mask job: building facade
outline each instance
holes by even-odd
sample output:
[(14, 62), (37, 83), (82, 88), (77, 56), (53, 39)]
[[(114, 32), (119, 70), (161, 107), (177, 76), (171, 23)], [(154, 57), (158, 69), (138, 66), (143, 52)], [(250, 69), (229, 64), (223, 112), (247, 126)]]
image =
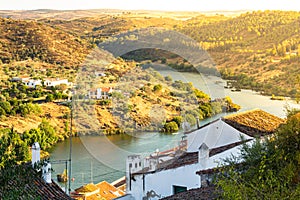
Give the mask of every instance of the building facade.
[[(231, 156), (237, 156), (240, 154), (241, 144), (246, 143), (250, 145), (253, 141), (254, 137), (267, 135), (273, 133), (275, 129), (285, 121), (261, 110), (254, 110), (227, 116), (200, 127), (195, 130), (185, 133), (187, 141), (187, 147), (185, 152), (180, 148), (164, 154), (158, 152), (142, 159), (140, 155), (133, 155), (128, 157), (126, 163), (126, 192), (130, 197), (137, 200), (141, 199), (146, 200), (151, 200), (163, 198), (182, 192), (196, 189), (208, 185), (209, 180), (203, 176), (199, 176), (196, 172), (217, 168), (224, 163), (225, 158)], [(268, 124), (262, 123), (267, 121)]]

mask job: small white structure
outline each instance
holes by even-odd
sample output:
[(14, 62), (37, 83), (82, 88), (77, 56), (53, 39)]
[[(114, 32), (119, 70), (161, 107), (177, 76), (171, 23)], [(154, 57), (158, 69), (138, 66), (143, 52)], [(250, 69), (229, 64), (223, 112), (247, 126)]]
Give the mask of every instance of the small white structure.
[(37, 86), (42, 86), (42, 81), (38, 79), (37, 80), (33, 79), (30, 79), (26, 80), (28, 79), (24, 80), (22, 78), (22, 82), (27, 86), (31, 88), (35, 88)]
[(13, 77), (12, 76), (11, 81), (16, 81), (14, 82), (21, 81), (26, 81), (30, 79), (30, 77), (26, 75), (22, 75), (24, 76), (19, 76)]
[(51, 174), (51, 169), (52, 171), (51, 166), (51, 165), (48, 161), (42, 168), (42, 176), (43, 180), (47, 183), (52, 183)]
[(88, 92), (88, 98), (91, 99), (109, 99), (109, 94), (113, 92), (113, 89), (110, 87), (103, 87), (101, 88), (93, 89)]
[[(32, 167), (36, 167), (34, 166), (40, 163), (40, 146), (38, 142), (36, 142), (32, 145), (31, 149), (32, 155)], [(51, 164), (48, 162), (46, 162), (42, 167), (42, 176), (43, 180), (47, 183), (52, 183), (51, 176)]]
[(44, 85), (47, 87), (52, 87), (50, 86), (54, 87), (59, 85), (64, 84), (68, 86), (70, 86), (73, 84), (67, 81), (69, 80), (67, 79), (51, 78), (47, 78), (46, 80), (45, 78)]
[(12, 79), (10, 80), (14, 82), (18, 82), (20, 81), (25, 85), (31, 88), (34, 88), (39, 85), (41, 86), (42, 85), (42, 81), (39, 79), (33, 79), (28, 76), (24, 75), (25, 76), (19, 76), (10, 78)]
[(32, 145), (31, 149), (32, 153), (32, 160), (31, 158), (32, 162), (32, 166), (34, 167), (34, 165), (40, 162), (40, 146), (38, 142), (36, 142)]

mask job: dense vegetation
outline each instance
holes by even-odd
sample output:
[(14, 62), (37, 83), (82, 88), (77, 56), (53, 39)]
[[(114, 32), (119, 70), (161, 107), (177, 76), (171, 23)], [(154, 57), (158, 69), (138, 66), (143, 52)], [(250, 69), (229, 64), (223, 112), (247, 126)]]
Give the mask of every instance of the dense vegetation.
[(13, 129), (1, 129), (0, 132), (0, 170), (6, 166), (12, 166), (16, 164), (30, 160), (29, 147), (35, 142), (39, 142), (42, 150), (46, 150), (58, 141), (59, 137), (58, 137), (54, 128), (45, 119), (39, 124), (38, 128), (32, 129), (23, 133), (18, 133)]
[[(245, 145), (243, 146), (241, 156), (228, 159), (226, 163), (231, 165), (225, 167), (221, 173), (217, 175), (217, 185), (223, 190), (222, 195), (224, 199), (300, 199), (300, 187), (299, 183), (300, 179), (299, 173), (300, 151), (299, 145), (300, 141), (299, 133), (300, 127), (300, 115), (299, 111), (294, 111), (290, 113), (286, 124), (281, 125), (273, 136), (264, 139), (263, 141), (258, 139), (251, 146)], [(243, 160), (241, 164), (238, 163), (239, 160)]]

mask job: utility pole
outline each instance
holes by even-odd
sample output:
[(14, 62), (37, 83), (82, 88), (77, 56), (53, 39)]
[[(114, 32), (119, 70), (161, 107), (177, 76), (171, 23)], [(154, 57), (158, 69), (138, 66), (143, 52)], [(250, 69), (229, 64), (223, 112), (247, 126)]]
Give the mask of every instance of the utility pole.
[(70, 141), (69, 157), (69, 178), (68, 176), (69, 182), (69, 196), (71, 192), (71, 173), (72, 161), (71, 163), (72, 159), (72, 134), (73, 118), (73, 108), (72, 103), (71, 101), (71, 105), (70, 107), (71, 111), (69, 112), (71, 112), (71, 116), (70, 119), (71, 117), (70, 128), (70, 137), (69, 135)]

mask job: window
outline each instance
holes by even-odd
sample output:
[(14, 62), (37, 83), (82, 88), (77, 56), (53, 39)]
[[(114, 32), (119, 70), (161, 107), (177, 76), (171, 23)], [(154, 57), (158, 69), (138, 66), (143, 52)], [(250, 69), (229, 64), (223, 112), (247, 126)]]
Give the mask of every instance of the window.
[(181, 186), (179, 186), (173, 185), (173, 194), (177, 194), (178, 193), (187, 191), (187, 187)]
[(135, 168), (137, 168), (137, 163), (135, 163)]
[(139, 162), (139, 167), (141, 167), (141, 162)]
[(130, 163), (129, 166), (129, 168), (132, 168), (132, 163)]

